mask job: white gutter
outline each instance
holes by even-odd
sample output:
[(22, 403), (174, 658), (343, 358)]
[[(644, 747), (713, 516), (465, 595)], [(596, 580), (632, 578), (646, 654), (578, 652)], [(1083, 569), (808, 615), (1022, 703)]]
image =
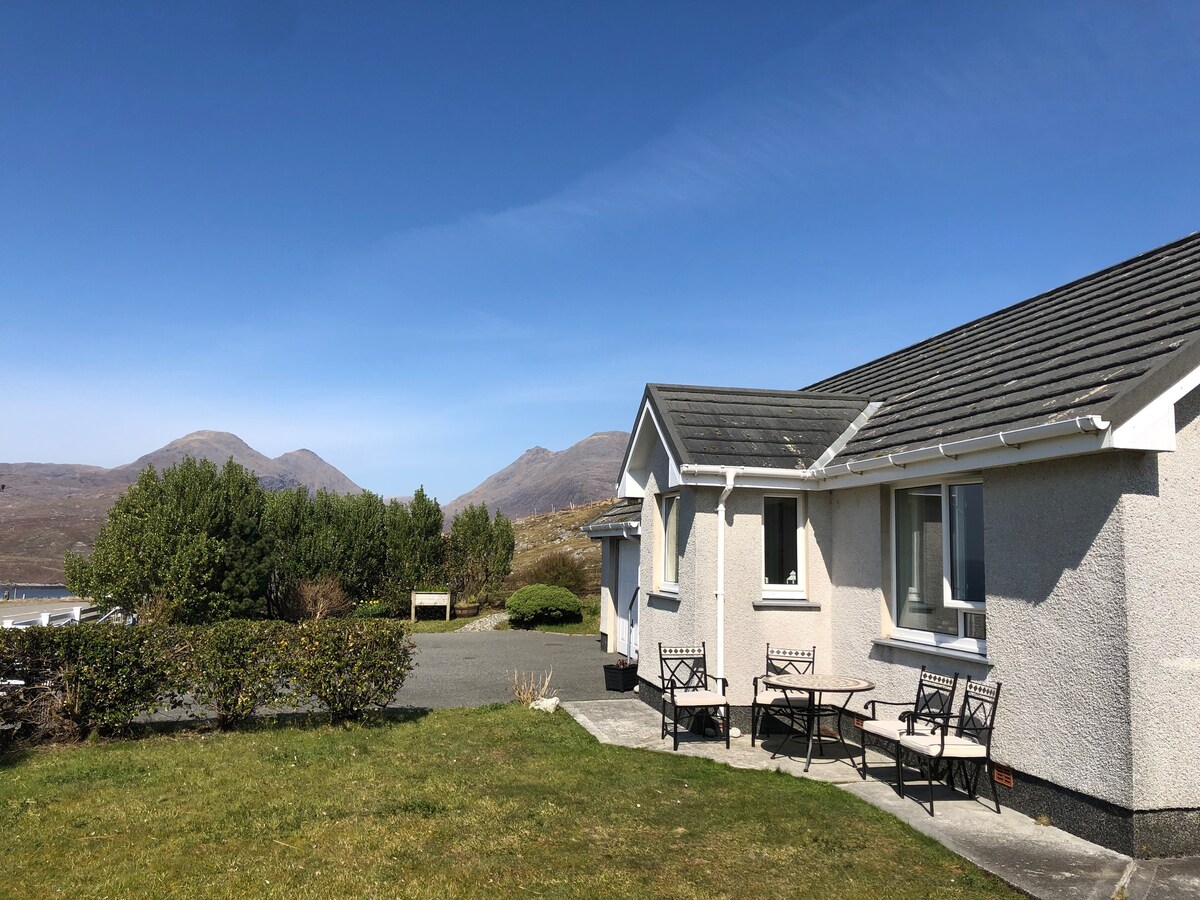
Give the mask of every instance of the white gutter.
[(640, 522), (618, 522), (616, 523), (602, 523), (580, 526), (579, 530), (592, 539), (599, 539), (605, 537), (615, 537), (628, 538), (640, 536)]
[(960, 456), (1005, 447), (1019, 449), (1022, 444), (1083, 433), (1094, 433), (1108, 429), (1110, 423), (1098, 416), (1091, 415), (1071, 419), (937, 445), (878, 457), (852, 461), (834, 466), (808, 470), (811, 477), (823, 479), (845, 474), (857, 475), (870, 471), (892, 467), (901, 468), (911, 464), (946, 458), (955, 459)]
[(680, 467), (681, 474), (685, 475), (726, 477), (730, 472), (752, 478), (757, 477), (766, 477), (782, 479), (809, 480), (816, 477), (814, 472), (808, 469), (788, 469), (765, 467), (732, 466), (711, 464), (686, 464)]
[[(717, 536), (716, 589), (715, 593), (716, 605), (716, 637), (717, 677), (724, 678), (724, 617), (725, 597), (724, 586), (725, 502), (732, 491), (738, 472), (734, 469), (728, 469), (724, 472), (725, 485), (719, 497), (717, 507)], [(730, 723), (726, 723), (727, 729)]]

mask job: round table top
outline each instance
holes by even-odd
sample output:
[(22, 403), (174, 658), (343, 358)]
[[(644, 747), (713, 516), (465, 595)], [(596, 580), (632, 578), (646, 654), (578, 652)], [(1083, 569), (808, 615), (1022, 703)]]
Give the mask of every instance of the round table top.
[(763, 684), (776, 688), (804, 690), (817, 693), (821, 692), (852, 693), (872, 690), (876, 687), (874, 683), (857, 677), (832, 674), (782, 674), (768, 676), (763, 679)]

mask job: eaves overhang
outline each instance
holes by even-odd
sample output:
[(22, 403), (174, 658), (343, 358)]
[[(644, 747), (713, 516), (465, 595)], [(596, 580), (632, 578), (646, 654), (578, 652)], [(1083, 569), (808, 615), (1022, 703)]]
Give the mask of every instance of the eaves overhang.
[(883, 456), (852, 460), (832, 466), (817, 466), (794, 470), (711, 465), (684, 465), (681, 470), (684, 484), (719, 488), (727, 483), (726, 476), (732, 472), (735, 487), (800, 491), (823, 490), (928, 477), (938, 477), (963, 472), (1105, 450), (1105, 436), (1110, 424), (1099, 416), (1085, 416), (919, 448)]

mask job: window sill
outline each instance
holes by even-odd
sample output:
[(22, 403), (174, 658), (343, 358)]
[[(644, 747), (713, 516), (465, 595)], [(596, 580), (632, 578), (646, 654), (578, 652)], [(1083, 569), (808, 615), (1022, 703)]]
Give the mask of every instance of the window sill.
[(660, 590), (658, 591), (651, 591), (647, 593), (647, 599), (653, 599), (674, 602), (680, 602), (680, 597), (678, 592), (672, 592)]
[(753, 601), (753, 608), (758, 609), (795, 609), (818, 610), (822, 607), (820, 602), (798, 597), (791, 598), (781, 597), (764, 597)]
[(871, 642), (877, 646), (905, 650), (945, 658), (971, 662), (990, 667), (994, 664), (986, 657), (970, 652), (940, 647), (930, 644), (924, 644), (887, 638), (876, 638)]

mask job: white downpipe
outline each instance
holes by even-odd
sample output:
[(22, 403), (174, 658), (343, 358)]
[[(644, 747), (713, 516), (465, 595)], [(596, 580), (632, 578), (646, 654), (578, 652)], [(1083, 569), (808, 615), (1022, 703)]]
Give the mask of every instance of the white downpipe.
[(724, 541), (726, 527), (725, 516), (725, 502), (733, 489), (737, 470), (727, 468), (724, 472), (725, 485), (719, 497), (717, 508), (717, 549), (715, 598), (716, 602), (716, 640), (717, 676), (724, 678), (724, 602), (725, 598), (724, 585), (724, 566), (725, 562)]

